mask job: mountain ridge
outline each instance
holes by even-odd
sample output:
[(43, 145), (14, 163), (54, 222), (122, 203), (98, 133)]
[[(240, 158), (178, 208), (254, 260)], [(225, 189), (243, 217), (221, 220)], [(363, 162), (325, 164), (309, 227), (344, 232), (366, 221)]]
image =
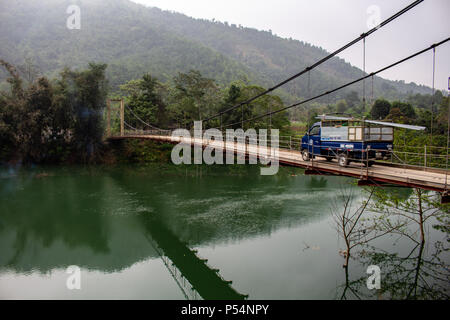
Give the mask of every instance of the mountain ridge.
[[(270, 87), (307, 67), (328, 54), (324, 49), (298, 40), (281, 38), (269, 32), (201, 19), (195, 19), (182, 14), (145, 6), (126, 0), (80, 0), (76, 1), (48, 0), (44, 4), (29, 0), (17, 0), (12, 4), (6, 0), (0, 0), (0, 42), (5, 44), (0, 49), (0, 57), (16, 65), (22, 64), (27, 57), (32, 59), (45, 74), (54, 76), (65, 67), (81, 68), (91, 61), (102, 62), (109, 64), (107, 74), (113, 88), (129, 80), (141, 77), (143, 73), (148, 72), (166, 82), (179, 72), (186, 72), (192, 69), (199, 69), (205, 76), (216, 79), (222, 85), (238, 80), (252, 82), (265, 87)], [(363, 72), (342, 59), (335, 57), (311, 72), (309, 85), (306, 75), (284, 86), (282, 90), (277, 91), (285, 100), (292, 101), (326, 91), (362, 76)], [(394, 99), (403, 99), (409, 94), (417, 93), (426, 94), (432, 90), (425, 86), (374, 77), (374, 95)], [(79, 5), (81, 9), (81, 30), (67, 30), (66, 25), (67, 15), (66, 10), (69, 4)], [(362, 94), (362, 83), (335, 94), (327, 99), (339, 99), (352, 90)]]

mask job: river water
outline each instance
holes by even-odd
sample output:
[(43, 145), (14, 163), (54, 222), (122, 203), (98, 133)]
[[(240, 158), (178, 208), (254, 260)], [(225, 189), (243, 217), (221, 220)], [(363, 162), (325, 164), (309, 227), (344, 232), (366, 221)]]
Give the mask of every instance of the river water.
[[(282, 167), (277, 176), (260, 176), (258, 168), (245, 166), (224, 167), (183, 167), (152, 165), (151, 166), (91, 167), (4, 169), (0, 170), (0, 299), (301, 299), (341, 299), (347, 283), (343, 266), (344, 259), (339, 252), (345, 247), (338, 234), (332, 213), (337, 196), (343, 188), (353, 191), (354, 207), (367, 196), (362, 189), (355, 186), (353, 179), (333, 176), (304, 176), (302, 170)], [(387, 298), (375, 290), (367, 290), (365, 282), (368, 263), (358, 258), (349, 264), (349, 281), (355, 281), (344, 296), (349, 299), (363, 298), (368, 299)], [(378, 241), (378, 245), (399, 254), (409, 252), (410, 244), (392, 237), (386, 237)], [(79, 266), (81, 290), (68, 290), (68, 266)], [(427, 228), (432, 240), (427, 249), (446, 235), (432, 228)], [(407, 196), (412, 192), (408, 189), (400, 189)], [(407, 288), (411, 283), (407, 281), (399, 285)], [(383, 285), (398, 285), (385, 282), (383, 275)], [(442, 258), (448, 262), (448, 254)]]

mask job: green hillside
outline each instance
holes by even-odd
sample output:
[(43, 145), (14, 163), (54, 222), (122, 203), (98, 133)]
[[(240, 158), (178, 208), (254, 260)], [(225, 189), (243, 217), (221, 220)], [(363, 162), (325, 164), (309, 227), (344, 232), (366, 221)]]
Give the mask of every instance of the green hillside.
[[(268, 32), (215, 22), (190, 18), (184, 15), (141, 6), (126, 0), (80, 0), (76, 1), (54, 0), (39, 1), (27, 0), (0, 0), (0, 58), (18, 66), (22, 65), (26, 59), (33, 61), (41, 72), (53, 77), (65, 67), (82, 68), (89, 62), (108, 63), (107, 76), (113, 89), (131, 79), (139, 78), (147, 72), (165, 82), (180, 72), (196, 69), (207, 77), (215, 79), (222, 85), (237, 80), (247, 80), (266, 87), (273, 85), (320, 59), (328, 53), (323, 49), (293, 39), (283, 39)], [(322, 92), (362, 75), (362, 71), (339, 58), (335, 58), (311, 73), (311, 94)], [(376, 78), (374, 85), (375, 95), (393, 99), (404, 98), (407, 93), (430, 93), (429, 88), (401, 82), (395, 82)], [(289, 84), (277, 93), (287, 101), (308, 96), (308, 82), (306, 76)], [(66, 27), (67, 7), (75, 3), (81, 7), (81, 30), (70, 30)], [(362, 87), (358, 85), (336, 94), (332, 99), (340, 99), (354, 89), (362, 96)], [(1, 73), (0, 77), (5, 77), (6, 73)]]

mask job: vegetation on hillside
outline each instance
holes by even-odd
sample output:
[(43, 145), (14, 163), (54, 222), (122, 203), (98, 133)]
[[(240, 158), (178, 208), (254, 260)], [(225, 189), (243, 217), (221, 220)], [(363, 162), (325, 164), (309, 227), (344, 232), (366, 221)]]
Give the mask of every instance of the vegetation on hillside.
[(11, 160), (28, 163), (55, 162), (72, 160), (86, 162), (94, 158), (101, 148), (103, 133), (102, 111), (105, 105), (107, 90), (107, 84), (105, 78), (106, 65), (100, 64), (89, 64), (89, 69), (82, 71), (64, 70), (58, 79), (52, 82), (45, 77), (38, 77), (26, 85), (15, 68), (7, 62), (0, 60), (0, 66), (7, 70), (10, 76), (7, 80), (11, 88), (8, 92), (1, 92), (0, 99), (0, 160)]
[[(9, 74), (8, 80), (9, 89), (0, 91), (0, 160), (33, 163), (84, 162), (103, 161), (104, 150), (103, 139), (104, 134), (106, 98), (124, 98), (126, 107), (125, 114), (127, 129), (134, 128), (139, 130), (160, 129), (192, 128), (193, 122), (206, 119), (263, 92), (265, 88), (242, 81), (236, 81), (223, 85), (214, 79), (206, 77), (198, 70), (178, 74), (168, 81), (162, 82), (152, 75), (148, 74), (120, 85), (118, 90), (111, 92), (106, 79), (107, 64), (90, 63), (87, 70), (64, 69), (57, 78), (52, 80), (33, 72), (36, 68), (32, 63), (23, 68), (17, 69), (6, 61), (0, 60), (1, 67)], [(244, 129), (279, 128), (282, 135), (302, 135), (307, 126), (317, 121), (314, 117), (323, 113), (352, 114), (353, 116), (425, 126), (428, 130), (419, 133), (406, 130), (396, 130), (395, 141), (396, 146), (402, 146), (402, 151), (420, 152), (425, 145), (443, 147), (427, 151), (444, 155), (447, 142), (448, 114), (449, 98), (442, 95), (439, 91), (434, 95), (413, 95), (402, 101), (390, 101), (380, 98), (372, 103), (361, 99), (355, 90), (333, 104), (317, 102), (296, 108), (290, 115), (285, 111), (244, 123)], [(278, 95), (266, 95), (242, 107), (205, 122), (203, 128), (241, 129), (243, 119), (253, 119), (272, 111), (283, 109), (285, 105)], [(112, 117), (112, 130), (119, 130), (118, 116)], [(300, 122), (292, 121), (293, 113)]]
[[(69, 30), (66, 26), (67, 15), (66, 8), (74, 1), (58, 0), (35, 1), (29, 0), (12, 1), (0, 0), (0, 57), (18, 67), (26, 67), (26, 62), (32, 61), (38, 73), (54, 79), (63, 68), (80, 69), (92, 61), (109, 65), (106, 76), (113, 90), (118, 90), (120, 85), (149, 73), (163, 82), (171, 81), (179, 72), (187, 73), (191, 70), (198, 70), (207, 78), (215, 79), (219, 85), (227, 85), (235, 81), (269, 87), (316, 62), (328, 54), (324, 49), (297, 40), (280, 38), (269, 31), (261, 31), (231, 24), (190, 18), (184, 15), (141, 6), (126, 0), (78, 0), (74, 2), (81, 7), (81, 30)], [(338, 58), (334, 58), (311, 72), (310, 77), (302, 77), (288, 84), (275, 92), (286, 104), (324, 92), (363, 75), (361, 70)], [(432, 91), (428, 88), (399, 81), (393, 82), (375, 76), (373, 85), (375, 97), (382, 96), (390, 100), (406, 98), (408, 94), (424, 94)], [(318, 101), (322, 103), (344, 99), (353, 92), (362, 92), (362, 84), (358, 84)], [(0, 80), (9, 76), (0, 71)], [(291, 118), (301, 119), (294, 114)]]
[[(51, 80), (42, 76), (31, 77), (25, 81), (18, 70), (1, 59), (0, 64), (10, 75), (7, 80), (10, 86), (9, 90), (0, 91), (0, 162), (10, 161), (29, 163), (87, 162), (102, 161), (105, 151), (103, 141), (105, 130), (105, 111), (108, 86), (105, 77), (106, 65), (91, 63), (87, 70), (78, 71), (66, 69), (61, 72), (58, 78)], [(109, 97), (124, 98), (126, 106), (125, 119), (126, 125), (139, 130), (146, 130), (156, 128), (172, 129), (179, 128), (191, 128), (194, 121), (202, 120), (254, 95), (265, 90), (261, 87), (235, 82), (227, 86), (219, 86), (215, 80), (204, 77), (199, 71), (192, 70), (187, 73), (179, 73), (170, 82), (162, 83), (148, 73), (140, 79), (132, 80), (120, 86), (120, 92), (112, 93)], [(279, 96), (267, 95), (247, 105), (243, 114), (240, 109), (223, 117), (222, 125), (233, 124), (225, 128), (241, 128), (242, 115), (246, 118), (259, 116), (270, 110), (276, 110), (285, 106)], [(272, 117), (272, 122), (265, 119), (246, 125), (256, 129), (274, 127), (286, 133), (289, 129), (288, 114), (284, 112)], [(147, 153), (139, 151), (143, 144), (131, 143), (127, 151), (134, 159), (139, 154), (149, 158)], [(218, 118), (204, 124), (204, 128), (220, 127), (220, 122)], [(112, 130), (119, 130), (118, 117), (112, 117)]]

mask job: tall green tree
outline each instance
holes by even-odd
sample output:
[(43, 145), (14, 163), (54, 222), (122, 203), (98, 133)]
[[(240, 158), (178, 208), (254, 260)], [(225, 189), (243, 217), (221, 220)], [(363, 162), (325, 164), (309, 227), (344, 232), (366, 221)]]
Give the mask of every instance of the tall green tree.
[[(284, 105), (280, 97), (273, 95), (265, 95), (243, 106), (223, 114), (222, 118), (224, 129), (231, 128), (235, 129), (244, 127), (243, 129), (251, 128), (260, 129), (272, 128), (281, 130), (285, 133), (289, 124), (288, 113), (284, 112), (276, 113), (270, 116), (263, 116), (269, 113), (282, 109)], [(231, 85), (226, 94), (220, 111), (225, 111), (231, 107), (248, 100), (253, 97), (265, 91), (262, 87), (251, 85), (243, 85), (241, 88), (237, 83)], [(264, 117), (250, 121), (244, 121), (260, 117)], [(244, 123), (242, 124), (243, 119)]]
[(8, 81), (11, 86), (10, 91), (1, 93), (0, 106), (0, 142), (1, 146), (0, 157), (4, 159), (26, 162), (53, 162), (61, 160), (64, 151), (69, 149), (70, 136), (72, 132), (73, 120), (72, 110), (69, 106), (66, 87), (59, 81), (54, 85), (45, 77), (34, 79), (30, 78), (26, 87), (14, 67), (3, 61), (2, 65), (10, 75)]
[(409, 103), (397, 101), (394, 101), (392, 104), (392, 108), (398, 108), (401, 112), (407, 119), (411, 120), (415, 119), (416, 115), (416, 113), (412, 105)]
[(389, 101), (382, 99), (377, 99), (371, 109), (370, 114), (372, 119), (377, 120), (382, 120), (386, 118), (389, 114), (391, 110), (391, 105)]
[(174, 89), (171, 95), (171, 113), (177, 118), (176, 122), (182, 124), (182, 126), (191, 127), (194, 121), (202, 120), (213, 113), (217, 111), (218, 98), (220, 95), (219, 89), (214, 80), (203, 77), (199, 71), (195, 70), (192, 70), (187, 73), (180, 73), (173, 79), (174, 85)]
[(347, 102), (344, 100), (339, 100), (336, 105), (336, 112), (342, 114), (346, 112), (348, 108)]
[(345, 99), (349, 108), (353, 108), (360, 104), (360, 99), (357, 92), (356, 91), (352, 91), (347, 94), (346, 93)]
[(103, 114), (106, 102), (106, 98), (108, 90), (107, 83), (105, 76), (106, 64), (100, 64), (90, 63), (87, 70), (79, 71), (75, 71), (67, 69), (62, 72), (62, 77), (61, 84), (68, 98), (67, 102), (69, 107), (73, 113), (73, 139), (75, 148), (82, 161), (92, 161), (96, 152), (98, 152), (102, 144), (102, 140), (104, 131)]
[(126, 104), (131, 111), (126, 110), (125, 114), (127, 122), (134, 127), (140, 129), (152, 129), (149, 125), (161, 128), (166, 127), (168, 123), (166, 108), (161, 92), (163, 85), (156, 79), (149, 74), (145, 74), (142, 79), (130, 81), (119, 87), (127, 95)]

